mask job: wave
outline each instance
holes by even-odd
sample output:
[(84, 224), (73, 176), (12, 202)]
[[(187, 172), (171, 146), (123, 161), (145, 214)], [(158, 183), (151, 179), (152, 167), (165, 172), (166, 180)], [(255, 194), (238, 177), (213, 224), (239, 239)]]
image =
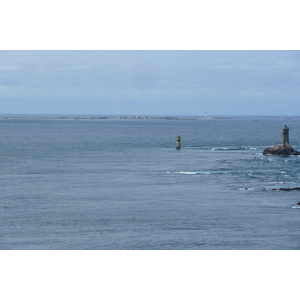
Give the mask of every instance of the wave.
[[(229, 174), (232, 172), (226, 171), (194, 171), (196, 172), (190, 171), (183, 171), (179, 172), (172, 172), (175, 174), (193, 175), (197, 175), (200, 174), (204, 175), (217, 174)], [(167, 173), (169, 173), (168, 171)]]
[(236, 175), (253, 176), (262, 175), (269, 171), (267, 171), (241, 170), (243, 171), (237, 170), (230, 170), (226, 171), (220, 170), (218, 171), (189, 171), (171, 172), (167, 172), (168, 174), (172, 173), (175, 174), (194, 175), (203, 175), (222, 174), (231, 174)]
[(221, 147), (209, 146), (187, 146), (186, 149), (199, 149), (204, 150), (221, 151), (235, 151), (252, 150), (257, 151), (257, 148), (256, 148), (252, 146), (225, 146)]
[(245, 150), (249, 148), (241, 147), (214, 147), (216, 148), (211, 148), (212, 151), (236, 151)]

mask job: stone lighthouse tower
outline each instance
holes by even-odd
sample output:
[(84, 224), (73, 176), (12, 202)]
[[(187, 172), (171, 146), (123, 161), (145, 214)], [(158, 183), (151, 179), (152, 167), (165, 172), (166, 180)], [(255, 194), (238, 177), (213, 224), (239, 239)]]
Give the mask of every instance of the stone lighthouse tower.
[(282, 130), (282, 144), (271, 146), (265, 149), (263, 152), (264, 155), (272, 154), (277, 155), (300, 155), (300, 152), (297, 151), (292, 148), (289, 142), (289, 129), (285, 124), (285, 126)]
[(282, 145), (286, 145), (289, 144), (289, 129), (285, 124), (285, 126), (282, 130)]

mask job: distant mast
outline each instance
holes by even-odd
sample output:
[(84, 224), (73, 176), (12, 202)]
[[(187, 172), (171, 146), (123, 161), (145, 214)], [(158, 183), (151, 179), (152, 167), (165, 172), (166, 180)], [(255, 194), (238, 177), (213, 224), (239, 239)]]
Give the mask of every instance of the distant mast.
[(207, 118), (207, 112), (205, 112), (205, 118)]

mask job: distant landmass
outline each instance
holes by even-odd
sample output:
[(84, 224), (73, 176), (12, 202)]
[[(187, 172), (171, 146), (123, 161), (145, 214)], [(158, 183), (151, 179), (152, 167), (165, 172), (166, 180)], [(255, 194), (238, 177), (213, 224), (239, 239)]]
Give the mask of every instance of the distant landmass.
[(29, 117), (21, 116), (5, 116), (0, 117), (0, 119), (14, 119), (29, 120), (33, 120), (54, 119), (67, 119), (82, 120), (113, 119), (133, 119), (131, 120), (138, 119), (156, 119), (177, 120), (188, 120), (209, 119), (232, 119), (229, 117), (187, 117), (165, 116), (137, 116), (131, 115), (133, 116), (27, 116)]

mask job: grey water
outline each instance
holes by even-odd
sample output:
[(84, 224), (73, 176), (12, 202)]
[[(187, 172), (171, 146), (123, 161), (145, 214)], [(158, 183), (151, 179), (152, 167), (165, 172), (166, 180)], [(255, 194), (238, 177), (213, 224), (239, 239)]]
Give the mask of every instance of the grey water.
[[(300, 151), (300, 117), (234, 117), (221, 119), (177, 120), (12, 120), (0, 120), (0, 138), (1, 142), (0, 159), (0, 181), (1, 185), (0, 202), (1, 211), (0, 226), (0, 249), (13, 250), (41, 249), (152, 250), (174, 249), (179, 250), (243, 250), (300, 249), (300, 210), (294, 207), (300, 200), (300, 191), (279, 191), (271, 190), (286, 187), (300, 187), (300, 156), (262, 156), (264, 148), (281, 142), (281, 128), (287, 125), (290, 129), (290, 141), (293, 148)], [(177, 133), (181, 135), (182, 143), (181, 151), (175, 149)]]

